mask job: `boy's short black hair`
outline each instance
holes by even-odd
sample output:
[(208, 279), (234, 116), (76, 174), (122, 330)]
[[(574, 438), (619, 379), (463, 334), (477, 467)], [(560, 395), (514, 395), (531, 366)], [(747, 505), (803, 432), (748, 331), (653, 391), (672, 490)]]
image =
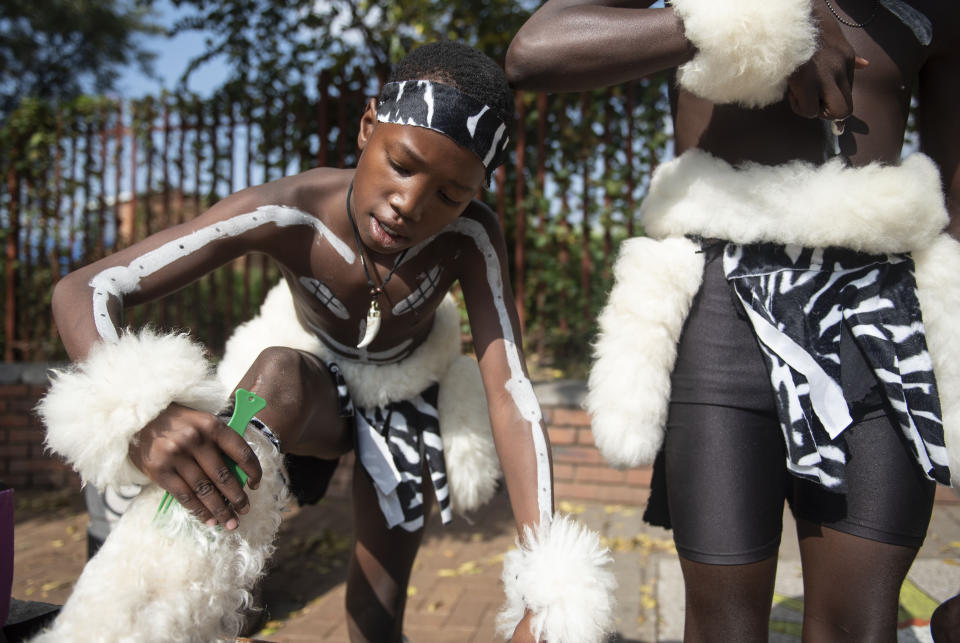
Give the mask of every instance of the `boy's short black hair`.
[(485, 54), (461, 42), (445, 40), (422, 45), (405, 56), (393, 69), (388, 82), (425, 79), (437, 81), (457, 88), (462, 92), (487, 105), (498, 114), (507, 126), (507, 132), (512, 131), (514, 123), (514, 95), (501, 68)]

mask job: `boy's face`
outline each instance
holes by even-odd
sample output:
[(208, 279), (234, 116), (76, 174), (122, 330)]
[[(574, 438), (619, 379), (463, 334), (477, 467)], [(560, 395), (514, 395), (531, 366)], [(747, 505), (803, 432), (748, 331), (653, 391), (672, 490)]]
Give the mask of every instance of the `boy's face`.
[(356, 169), (352, 199), (352, 212), (363, 242), (374, 252), (392, 254), (414, 245), (434, 235), (460, 215), (483, 185), (486, 177), (485, 169), (477, 155), (442, 134), (422, 127), (376, 122), (376, 101), (371, 99), (362, 118), (358, 142), (361, 155)]

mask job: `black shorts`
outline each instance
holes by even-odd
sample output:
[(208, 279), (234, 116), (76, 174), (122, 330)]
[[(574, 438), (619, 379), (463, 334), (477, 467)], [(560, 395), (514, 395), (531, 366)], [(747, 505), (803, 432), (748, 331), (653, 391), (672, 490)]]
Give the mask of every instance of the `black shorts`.
[(839, 494), (790, 474), (786, 467), (786, 451), (766, 365), (751, 326), (723, 274), (721, 253), (708, 252), (703, 285), (695, 298), (681, 338), (672, 380), (671, 402), (663, 450), (655, 468), (655, 483), (647, 516), (655, 523), (672, 527), (678, 552), (686, 559), (713, 564), (744, 564), (775, 556), (779, 546), (784, 502), (789, 501), (795, 517), (871, 540), (914, 548), (922, 545), (932, 510), (935, 484), (924, 476), (887, 407), (875, 378), (854, 342), (841, 340), (842, 384), (855, 422), (843, 432), (850, 454), (846, 467), (848, 493)]

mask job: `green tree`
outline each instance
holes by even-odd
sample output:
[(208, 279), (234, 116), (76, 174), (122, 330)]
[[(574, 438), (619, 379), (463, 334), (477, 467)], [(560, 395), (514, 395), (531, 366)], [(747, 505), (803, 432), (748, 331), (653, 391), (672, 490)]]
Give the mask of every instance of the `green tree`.
[(25, 96), (45, 100), (60, 100), (75, 97), (86, 92), (102, 93), (113, 88), (122, 67), (135, 64), (146, 73), (152, 73), (151, 64), (154, 54), (146, 51), (137, 43), (138, 36), (149, 33), (162, 33), (162, 29), (151, 22), (152, 0), (4, 0), (0, 5), (0, 118), (5, 119)]
[(479, 48), (495, 59), (502, 60), (510, 40), (537, 3), (502, 0), (392, 0), (381, 2), (366, 0), (332, 0), (322, 3), (311, 0), (226, 0), (219, 2), (204, 0), (172, 0), (177, 8), (193, 10), (174, 25), (173, 32), (198, 31), (207, 35), (205, 51), (191, 61), (182, 78), (184, 83), (196, 69), (212, 59), (222, 59), (232, 71), (224, 84), (280, 88), (306, 82), (322, 67), (360, 68), (384, 79), (389, 72), (390, 65), (419, 43), (440, 39), (460, 39)]

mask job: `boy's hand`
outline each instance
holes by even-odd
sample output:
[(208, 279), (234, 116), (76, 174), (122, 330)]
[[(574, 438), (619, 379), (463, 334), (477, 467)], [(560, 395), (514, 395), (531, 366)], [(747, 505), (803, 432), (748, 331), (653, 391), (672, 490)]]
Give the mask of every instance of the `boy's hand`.
[(788, 80), (788, 100), (794, 112), (806, 118), (823, 118), (829, 120), (844, 120), (853, 113), (852, 89), (854, 70), (864, 68), (869, 64), (867, 60), (857, 56), (841, 30), (839, 25), (820, 0), (815, 0), (813, 12), (818, 21), (820, 32), (819, 46), (812, 58), (794, 72)]
[(544, 640), (539, 640), (534, 637), (530, 630), (530, 622), (532, 619), (533, 613), (527, 610), (524, 616), (517, 626), (511, 638), (511, 643), (549, 643)]
[(174, 403), (139, 432), (129, 448), (129, 455), (133, 463), (153, 481), (172, 494), (179, 503), (201, 521), (210, 526), (221, 524), (228, 530), (237, 528), (237, 515), (245, 514), (249, 509), (248, 499), (240, 484), (226, 465), (222, 455), (227, 455), (249, 475), (248, 483), (253, 488), (258, 487), (262, 473), (258, 459), (245, 440), (214, 415), (182, 406)]

